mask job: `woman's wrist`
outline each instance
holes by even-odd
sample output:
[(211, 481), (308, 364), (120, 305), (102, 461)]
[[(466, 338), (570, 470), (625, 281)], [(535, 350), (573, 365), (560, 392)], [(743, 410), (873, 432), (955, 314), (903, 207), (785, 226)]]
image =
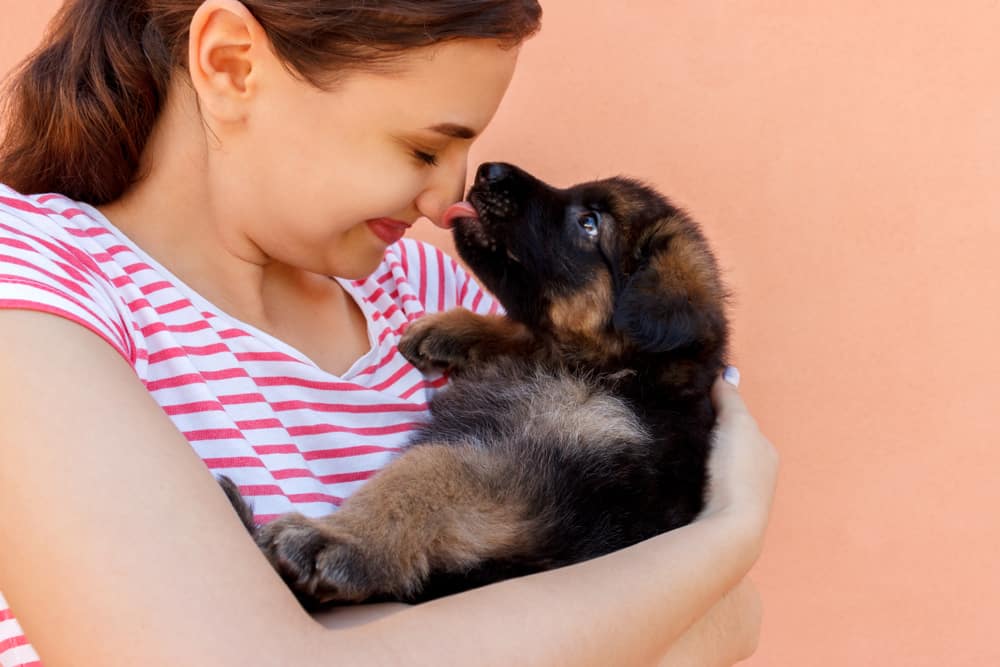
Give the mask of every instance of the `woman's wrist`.
[(749, 496), (737, 501), (727, 501), (719, 494), (709, 500), (696, 522), (710, 522), (728, 535), (738, 550), (752, 558), (751, 564), (758, 558), (762, 550), (771, 512), (771, 496), (757, 497)]
[(712, 532), (720, 544), (719, 548), (724, 549), (727, 554), (734, 559), (734, 565), (743, 577), (749, 571), (762, 552), (767, 521), (767, 513), (751, 512), (737, 507), (727, 506), (704, 513), (695, 520), (694, 524)]

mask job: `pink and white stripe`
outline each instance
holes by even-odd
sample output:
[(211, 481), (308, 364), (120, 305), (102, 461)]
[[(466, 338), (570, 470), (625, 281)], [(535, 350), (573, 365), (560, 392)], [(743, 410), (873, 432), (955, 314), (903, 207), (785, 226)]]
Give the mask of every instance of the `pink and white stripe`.
[[(143, 252), (93, 208), (56, 195), (24, 196), (0, 185), (0, 308), (30, 309), (62, 316), (98, 334), (131, 364), (141, 381), (212, 472), (230, 476), (252, 501), (258, 523), (292, 510), (315, 516), (332, 511), (399, 451), (426, 413), (430, 396), (447, 382), (443, 375), (424, 377), (399, 354), (396, 345), (408, 322), (426, 313), (462, 306), (478, 312), (497, 312), (499, 306), (456, 262), (432, 246), (406, 239), (388, 248), (380, 267), (365, 281), (338, 280), (363, 310), (369, 323), (370, 351), (340, 377), (325, 372), (297, 350), (216, 308)], [(22, 667), (41, 664), (4, 599), (0, 594), (0, 667)]]

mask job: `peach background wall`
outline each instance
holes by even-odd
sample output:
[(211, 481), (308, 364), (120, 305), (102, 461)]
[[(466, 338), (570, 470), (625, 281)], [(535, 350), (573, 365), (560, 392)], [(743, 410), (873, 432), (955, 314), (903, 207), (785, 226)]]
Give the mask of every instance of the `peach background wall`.
[[(735, 359), (745, 375), (744, 395), (783, 456), (782, 476), (767, 549), (753, 574), (764, 596), (766, 618), (760, 650), (750, 666), (980, 666), (1000, 664), (997, 638), (1000, 540), (1000, 431), (996, 385), (1000, 379), (1000, 84), (1000, 5), (992, 0), (869, 2), (865, 0), (685, 0), (545, 0), (545, 29), (523, 52), (521, 70), (494, 124), (472, 158), (512, 160), (558, 184), (623, 172), (644, 177), (674, 197), (706, 225), (735, 293)], [(0, 0), (0, 70), (5, 71), (35, 43), (56, 1)], [(428, 227), (421, 235), (448, 243)]]

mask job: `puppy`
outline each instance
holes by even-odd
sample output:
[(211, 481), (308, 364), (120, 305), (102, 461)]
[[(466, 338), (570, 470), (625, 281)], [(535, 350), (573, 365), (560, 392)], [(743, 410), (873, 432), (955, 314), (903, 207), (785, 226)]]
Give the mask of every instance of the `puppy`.
[(512, 165), (482, 164), (470, 193), (468, 215), (455, 220), (454, 235), (457, 252), (505, 308), (506, 316), (484, 316), (461, 309), (429, 315), (410, 324), (398, 347), (419, 369), (450, 369), (453, 382), (430, 402), (431, 420), (417, 433), (408, 449), (329, 516), (315, 519), (292, 513), (255, 529), (251, 513), (231, 481), (221, 483), (273, 566), (306, 605), (392, 599), (415, 602), (605, 554), (692, 521), (703, 507), (707, 458), (715, 419), (709, 388), (724, 366), (728, 335), (724, 290), (713, 254), (697, 225), (655, 191), (635, 181), (618, 177), (556, 190)]

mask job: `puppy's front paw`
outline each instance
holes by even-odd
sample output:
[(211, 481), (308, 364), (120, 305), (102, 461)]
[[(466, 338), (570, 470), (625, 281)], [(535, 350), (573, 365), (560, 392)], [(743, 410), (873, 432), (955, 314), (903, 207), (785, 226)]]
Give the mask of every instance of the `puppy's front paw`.
[(434, 370), (457, 370), (465, 366), (468, 360), (473, 341), (469, 336), (457, 336), (447, 325), (448, 320), (445, 313), (425, 316), (410, 323), (398, 345), (399, 352), (412, 364), (422, 371), (427, 372)]
[(295, 593), (304, 600), (313, 603), (340, 602), (360, 602), (372, 596), (378, 588), (372, 578), (358, 540), (345, 531), (341, 530), (328, 518), (320, 520), (308, 518), (298, 514), (289, 514), (259, 528), (256, 538), (258, 544), (275, 568)]

